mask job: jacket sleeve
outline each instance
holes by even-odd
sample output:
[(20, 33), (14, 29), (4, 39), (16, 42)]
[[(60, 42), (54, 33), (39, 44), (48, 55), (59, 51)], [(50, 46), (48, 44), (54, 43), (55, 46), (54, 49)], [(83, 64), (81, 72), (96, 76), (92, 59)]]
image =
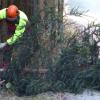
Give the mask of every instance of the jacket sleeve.
[(27, 22), (23, 20), (21, 21), (20, 21), (19, 25), (17, 25), (14, 35), (7, 40), (7, 44), (10, 45), (14, 44), (14, 43), (20, 39), (22, 37), (25, 30), (25, 27)]
[(6, 8), (5, 8), (1, 10), (0, 11), (0, 20), (2, 20), (6, 18)]

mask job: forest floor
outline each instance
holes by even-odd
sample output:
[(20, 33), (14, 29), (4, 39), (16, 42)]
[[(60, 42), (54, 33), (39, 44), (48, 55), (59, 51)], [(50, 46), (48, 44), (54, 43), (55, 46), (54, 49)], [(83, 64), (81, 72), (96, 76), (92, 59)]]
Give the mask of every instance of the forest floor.
[(9, 93), (1, 93), (0, 98), (0, 100), (100, 100), (100, 92), (95, 91), (91, 91), (87, 90), (85, 91), (81, 94), (77, 94), (77, 95), (70, 93), (55, 93), (55, 94), (51, 92), (43, 93), (39, 94), (35, 96), (31, 96), (25, 97), (27, 96), (19, 97), (18, 97)]

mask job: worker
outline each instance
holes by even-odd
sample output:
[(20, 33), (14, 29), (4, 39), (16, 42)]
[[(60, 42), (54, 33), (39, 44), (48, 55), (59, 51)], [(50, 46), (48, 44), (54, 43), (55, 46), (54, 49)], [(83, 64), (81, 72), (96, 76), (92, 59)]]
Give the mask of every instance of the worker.
[(3, 71), (7, 69), (11, 61), (12, 51), (15, 43), (19, 41), (20, 41), (20, 40), (23, 36), (24, 33), (26, 29), (26, 26), (28, 22), (28, 18), (27, 16), (23, 11), (19, 10), (17, 6), (13, 4), (13, 5), (8, 6), (8, 8), (1, 9), (0, 12), (0, 23), (1, 27), (3, 25), (2, 22), (6, 22), (7, 24), (7, 32), (5, 37), (1, 36), (0, 50), (4, 51), (3, 52), (3, 63), (0, 67), (0, 71)]

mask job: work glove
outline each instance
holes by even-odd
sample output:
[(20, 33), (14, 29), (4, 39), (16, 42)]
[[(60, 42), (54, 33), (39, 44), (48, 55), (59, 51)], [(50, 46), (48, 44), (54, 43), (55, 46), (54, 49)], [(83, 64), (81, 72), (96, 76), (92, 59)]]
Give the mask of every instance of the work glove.
[(0, 43), (0, 49), (4, 49), (2, 48), (6, 47), (7, 43), (5, 41), (4, 43)]

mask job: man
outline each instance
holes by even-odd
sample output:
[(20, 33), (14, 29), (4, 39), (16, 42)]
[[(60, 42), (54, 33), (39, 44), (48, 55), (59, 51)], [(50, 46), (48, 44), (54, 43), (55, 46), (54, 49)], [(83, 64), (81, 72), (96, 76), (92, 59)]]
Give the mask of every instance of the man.
[(2, 25), (2, 23), (4, 20), (7, 24), (8, 32), (7, 30), (6, 38), (1, 37), (1, 40), (5, 41), (1, 43), (0, 44), (0, 50), (4, 51), (3, 52), (3, 63), (0, 67), (1, 67), (0, 70), (2, 71), (6, 70), (11, 60), (11, 57), (13, 46), (16, 42), (20, 40), (21, 36), (22, 37), (25, 30), (25, 28), (28, 22), (28, 19), (26, 15), (23, 11), (19, 10), (16, 5), (11, 5), (7, 8), (3, 8), (5, 9), (0, 10), (0, 23), (1, 23), (0, 25)]

